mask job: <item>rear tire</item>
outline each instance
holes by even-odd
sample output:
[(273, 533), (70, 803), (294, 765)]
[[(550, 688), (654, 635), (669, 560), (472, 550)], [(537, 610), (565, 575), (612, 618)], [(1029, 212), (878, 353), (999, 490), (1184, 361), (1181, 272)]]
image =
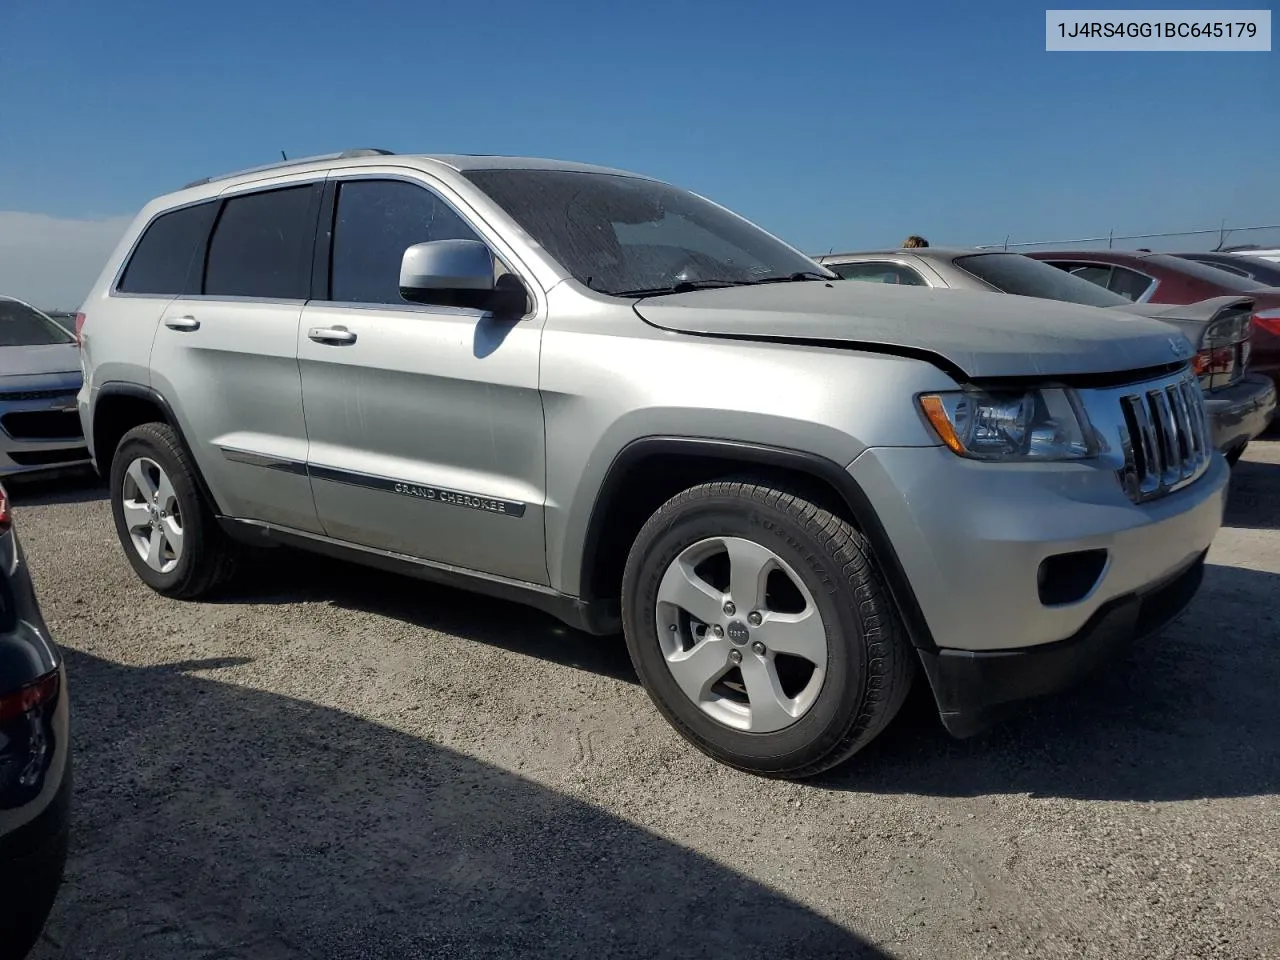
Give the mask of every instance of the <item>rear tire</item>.
[(876, 737), (899, 710), (911, 687), (916, 659), (863, 536), (846, 521), (798, 495), (748, 480), (706, 483), (684, 491), (663, 505), (644, 525), (630, 550), (623, 577), (622, 618), (629, 652), (644, 687), (663, 716), (693, 745), (721, 763), (762, 776), (793, 779), (811, 776), (842, 763)]
[(1238, 463), (1248, 446), (1248, 441), (1232, 449), (1224, 455), (1228, 465), (1233, 467)]
[(174, 429), (166, 423), (146, 423), (127, 432), (117, 446), (110, 471), (110, 502), (117, 533), (126, 555), (136, 574), (156, 592), (177, 599), (197, 599), (213, 593), (232, 577), (239, 551), (220, 527), (211, 508), (200, 493), (194, 468)]

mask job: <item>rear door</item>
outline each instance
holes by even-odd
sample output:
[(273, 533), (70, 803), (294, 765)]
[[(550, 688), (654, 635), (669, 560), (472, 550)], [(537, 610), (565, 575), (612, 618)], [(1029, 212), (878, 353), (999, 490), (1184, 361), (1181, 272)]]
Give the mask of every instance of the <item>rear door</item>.
[(309, 532), (320, 531), (305, 465), (307, 444), (297, 352), (298, 325), (310, 283), (311, 257), (324, 173), (233, 188), (225, 192), (208, 240), (200, 255), (199, 285), (165, 305), (156, 334), (151, 363), (153, 386), (169, 400), (202, 471), (221, 507), (232, 516), (269, 522)]

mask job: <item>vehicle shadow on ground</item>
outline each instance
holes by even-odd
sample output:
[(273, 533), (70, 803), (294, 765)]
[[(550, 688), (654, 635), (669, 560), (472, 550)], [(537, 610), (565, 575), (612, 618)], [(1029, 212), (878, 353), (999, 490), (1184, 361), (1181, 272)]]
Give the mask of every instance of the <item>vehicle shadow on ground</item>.
[(428, 630), (434, 630), (626, 682), (639, 683), (621, 636), (595, 637), (569, 627), (549, 615), (529, 607), (309, 553), (282, 547), (252, 553), (232, 586), (217, 602), (234, 603), (284, 603), (317, 602), (392, 618)]
[(1280, 529), (1280, 463), (1248, 460), (1240, 460), (1233, 469), (1226, 510), (1224, 516), (1224, 526), (1248, 529)]
[(129, 960), (461, 957), (635, 957), (888, 958), (889, 954), (786, 897), (695, 853), (577, 800), (426, 741), (332, 709), (216, 680), (220, 661), (137, 669), (67, 650), (75, 727), (75, 831), (68, 877), (35, 960), (117, 958)]
[(1182, 617), (1136, 648), (1131, 655), (1064, 694), (1026, 705), (985, 734), (959, 742), (943, 732), (923, 678), (896, 722), (851, 762), (817, 781), (824, 786), (862, 792), (966, 797), (1009, 793), (1112, 801), (1162, 801), (1280, 794), (1280, 716), (1275, 691), (1280, 688), (1280, 617), (1263, 613), (1280, 595), (1280, 575), (1210, 564), (1202, 590)]
[(61, 503), (99, 502), (107, 499), (108, 491), (106, 486), (90, 468), (60, 474), (35, 477), (14, 477), (3, 481), (4, 487), (10, 495), (15, 506), (37, 506)]

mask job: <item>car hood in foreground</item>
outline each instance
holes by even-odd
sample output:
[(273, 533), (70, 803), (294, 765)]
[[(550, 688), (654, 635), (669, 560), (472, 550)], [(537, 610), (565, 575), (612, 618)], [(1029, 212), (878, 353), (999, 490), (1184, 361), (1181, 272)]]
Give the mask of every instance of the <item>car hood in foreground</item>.
[(999, 293), (884, 286), (863, 283), (811, 281), (709, 289), (642, 299), (634, 307), (649, 324), (674, 332), (760, 341), (820, 343), (879, 352), (920, 356), (965, 378), (1050, 377), (1108, 374), (1163, 366), (1190, 358), (1191, 346), (1174, 326), (1130, 313)]
[(31, 346), (0, 346), (0, 377), (11, 376), (30, 376), (44, 374), (80, 372), (81, 365), (78, 346), (72, 342)]

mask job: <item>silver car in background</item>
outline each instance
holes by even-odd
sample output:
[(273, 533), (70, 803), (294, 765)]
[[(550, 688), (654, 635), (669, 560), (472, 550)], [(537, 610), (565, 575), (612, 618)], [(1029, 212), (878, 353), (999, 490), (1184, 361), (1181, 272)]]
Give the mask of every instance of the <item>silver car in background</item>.
[(86, 465), (90, 460), (77, 413), (76, 397), (82, 382), (79, 351), (75, 336), (39, 310), (18, 299), (0, 296), (0, 479), (20, 474)]
[(967, 248), (928, 247), (827, 254), (814, 258), (844, 279), (901, 285), (997, 292), (1120, 310), (1154, 318), (1176, 326), (1191, 343), (1215, 446), (1234, 464), (1251, 440), (1269, 428), (1277, 403), (1276, 389), (1269, 377), (1248, 373), (1252, 300), (1247, 295), (1217, 297), (1186, 305), (1135, 303), (1124, 296), (1035, 259), (1015, 253)]

